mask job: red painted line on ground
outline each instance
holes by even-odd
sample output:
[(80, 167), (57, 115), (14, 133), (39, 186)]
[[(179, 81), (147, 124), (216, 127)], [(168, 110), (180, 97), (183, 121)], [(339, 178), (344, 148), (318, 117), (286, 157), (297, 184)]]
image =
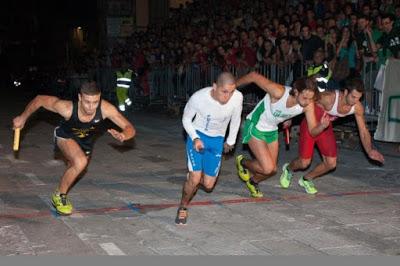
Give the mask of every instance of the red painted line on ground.
[[(396, 193), (400, 193), (400, 188), (395, 190), (371, 191), (353, 191), (328, 194), (306, 195), (284, 196), (274, 199), (266, 197), (262, 198), (249, 198), (229, 199), (217, 201), (213, 201), (209, 200), (205, 201), (196, 201), (191, 203), (190, 206), (200, 206), (221, 205), (225, 205), (247, 203), (261, 203), (277, 201), (311, 200), (318, 198), (326, 198), (331, 199), (346, 196), (354, 196), (377, 195)], [(117, 207), (113, 207), (90, 209), (76, 210), (74, 214), (102, 214), (125, 211), (133, 211), (144, 212), (148, 210), (165, 209), (179, 206), (179, 203), (164, 203), (162, 204), (132, 204), (132, 207), (127, 206)], [(29, 219), (52, 216), (50, 209), (45, 211), (41, 211), (29, 213), (11, 214), (0, 214), (0, 218), (9, 219)]]

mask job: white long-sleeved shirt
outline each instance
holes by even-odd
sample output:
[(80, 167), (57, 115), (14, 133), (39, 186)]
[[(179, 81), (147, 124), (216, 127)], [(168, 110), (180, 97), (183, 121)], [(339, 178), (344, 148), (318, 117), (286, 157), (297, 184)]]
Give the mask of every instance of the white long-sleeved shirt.
[(211, 93), (212, 87), (206, 87), (194, 93), (190, 98), (185, 107), (182, 120), (183, 126), (186, 131), (192, 140), (199, 137), (196, 132), (196, 130), (201, 132), (206, 135), (212, 137), (220, 136), (225, 137), (226, 131), (230, 121), (229, 135), (226, 141), (227, 145), (235, 145), (237, 134), (239, 130), (241, 118), (243, 100), (243, 96), (241, 92), (235, 90), (232, 96), (226, 104), (222, 104), (212, 98)]

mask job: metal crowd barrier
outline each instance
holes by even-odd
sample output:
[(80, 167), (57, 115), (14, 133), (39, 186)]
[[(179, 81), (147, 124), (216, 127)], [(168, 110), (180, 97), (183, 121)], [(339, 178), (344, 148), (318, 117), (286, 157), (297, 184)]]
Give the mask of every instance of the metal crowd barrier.
[(363, 80), (365, 88), (365, 94), (363, 98), (363, 103), (365, 111), (367, 118), (377, 120), (381, 107), (380, 105), (381, 91), (375, 88), (374, 85), (379, 69), (380, 65), (374, 62), (368, 62), (364, 64), (361, 76)]
[[(150, 85), (150, 104), (158, 104), (173, 99), (187, 100), (194, 92), (200, 89), (211, 85), (222, 71), (231, 71), (237, 78), (252, 71), (256, 71), (274, 81), (286, 85), (290, 85), (297, 76), (301, 76), (305, 73), (303, 64), (298, 64), (284, 65), (264, 65), (251, 68), (239, 68), (231, 67), (223, 69), (214, 65), (200, 65), (194, 64), (175, 67), (170, 66), (162, 67), (158, 67), (151, 70), (149, 79)], [(245, 104), (255, 104), (260, 100), (259, 93), (251, 91), (245, 93), (244, 98)]]
[[(232, 67), (222, 69), (221, 67), (214, 65), (202, 65), (194, 64), (175, 66), (165, 66), (155, 67), (150, 70), (148, 79), (150, 90), (148, 102), (151, 105), (156, 104), (169, 105), (184, 104), (193, 93), (200, 89), (211, 85), (222, 71), (231, 71), (237, 78), (252, 71), (257, 72), (280, 84), (289, 85), (297, 78), (306, 74), (307, 65), (302, 62), (283, 65), (277, 64), (259, 65), (255, 67), (238, 68)], [(364, 64), (361, 76), (365, 85), (365, 94), (363, 98), (367, 119), (373, 120), (377, 120), (380, 108), (380, 91), (373, 87), (380, 66), (374, 62), (369, 62)], [(115, 71), (110, 68), (101, 68), (94, 71), (98, 83), (103, 93), (104, 98), (114, 103), (115, 101)], [(77, 92), (82, 81), (87, 78), (79, 75), (67, 77), (68, 88), (65, 87), (61, 90), (56, 88), (56, 93), (68, 98)], [(255, 105), (264, 96), (263, 93), (255, 89), (244, 90), (244, 104), (250, 107)]]

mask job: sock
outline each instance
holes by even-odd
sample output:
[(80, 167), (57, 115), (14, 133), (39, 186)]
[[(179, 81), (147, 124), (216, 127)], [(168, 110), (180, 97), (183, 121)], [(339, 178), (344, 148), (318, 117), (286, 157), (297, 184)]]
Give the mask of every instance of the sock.
[(243, 158), (240, 162), (240, 165), (244, 168), (246, 168), (243, 162), (247, 159)]
[(289, 168), (289, 164), (286, 168), (287, 171), (291, 174), (293, 174), (293, 171)]
[(257, 186), (259, 184), (257, 183), (252, 179), (254, 178), (250, 178), (249, 183), (253, 185), (253, 186)]

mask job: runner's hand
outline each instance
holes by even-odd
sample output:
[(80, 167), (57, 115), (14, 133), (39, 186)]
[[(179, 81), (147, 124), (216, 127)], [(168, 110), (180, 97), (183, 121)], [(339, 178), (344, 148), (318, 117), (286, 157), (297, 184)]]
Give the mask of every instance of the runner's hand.
[(290, 119), (285, 121), (284, 121), (282, 125), (283, 129), (290, 128), (292, 124), (292, 120)]
[(374, 149), (372, 149), (368, 154), (369, 158), (373, 160), (377, 161), (383, 164), (384, 163), (384, 159), (383, 155), (376, 150)]
[(13, 121), (13, 129), (19, 128), (21, 129), (23, 128), (26, 121), (22, 116), (18, 116), (14, 118)]
[(325, 112), (324, 113), (320, 120), (320, 124), (324, 127), (324, 129), (328, 127), (330, 123), (330, 119), (329, 115)]
[(125, 135), (122, 133), (114, 129), (108, 129), (108, 133), (109, 133), (116, 139), (121, 142), (123, 142), (125, 139)]
[(226, 154), (232, 151), (234, 147), (234, 145), (230, 145), (226, 143), (224, 143), (224, 153)]
[(204, 145), (202, 141), (200, 140), (202, 139), (197, 138), (195, 139), (194, 140), (193, 145), (194, 149), (198, 152), (202, 152), (204, 148)]

